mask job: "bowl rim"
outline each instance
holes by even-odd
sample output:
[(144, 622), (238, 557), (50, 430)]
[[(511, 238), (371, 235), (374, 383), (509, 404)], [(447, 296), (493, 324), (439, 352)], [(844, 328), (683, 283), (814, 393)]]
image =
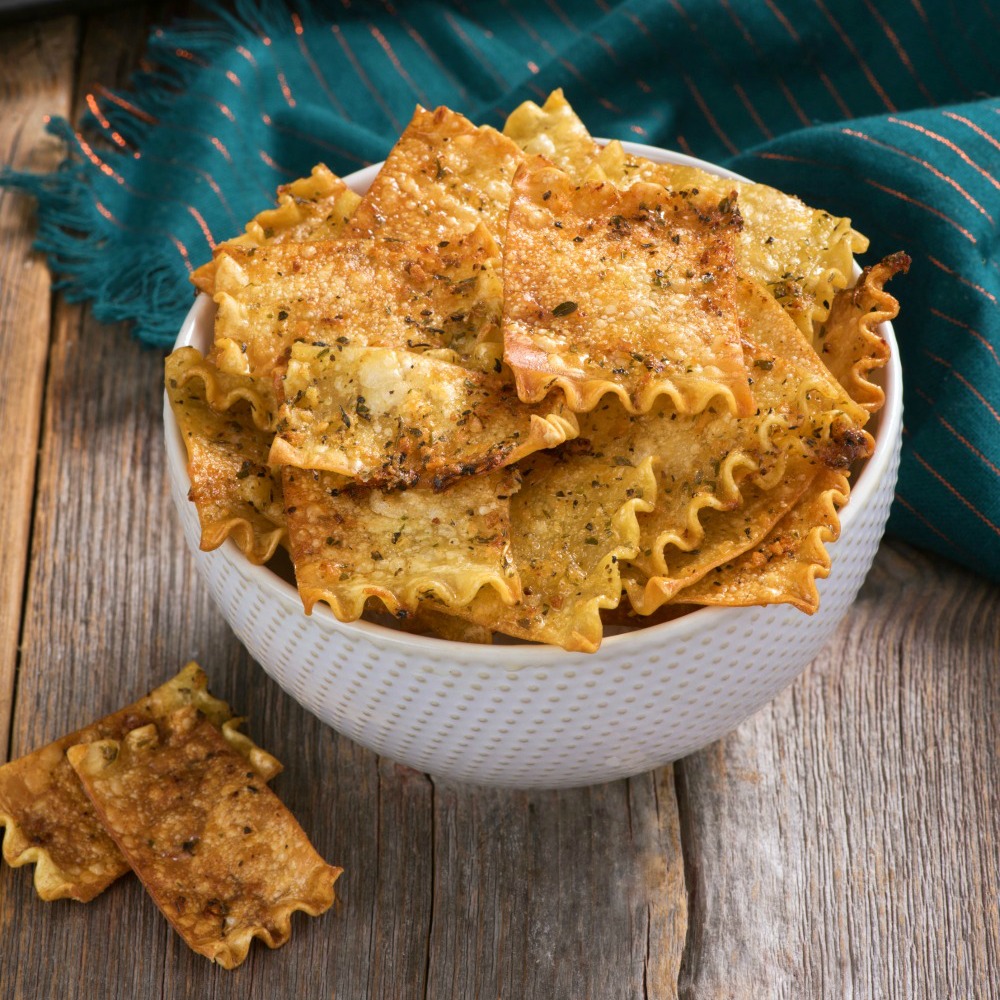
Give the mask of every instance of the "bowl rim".
[[(233, 569), (306, 617), (314, 617), (320, 626), (335, 629), (350, 638), (352, 632), (378, 643), (409, 649), (418, 648), (443, 657), (457, 648), (474, 651), (475, 659), (485, 666), (510, 666), (512, 659), (517, 659), (517, 669), (561, 666), (578, 653), (543, 643), (517, 643), (469, 644), (436, 637), (417, 635), (361, 619), (342, 623), (326, 605), (317, 605), (310, 616), (305, 616), (297, 589), (266, 566), (249, 563), (230, 536), (219, 548), (203, 555), (226, 559)], [(877, 490), (892, 458), (893, 443), (902, 431), (902, 372), (897, 342), (891, 322), (885, 321), (877, 329), (890, 347), (889, 364), (878, 373), (885, 392), (885, 404), (867, 427), (875, 439), (875, 451), (866, 461), (852, 489), (849, 501), (840, 511), (841, 538)], [(735, 612), (756, 610), (757, 606), (732, 608), (706, 606), (666, 622), (604, 637), (597, 652), (584, 654), (588, 660), (627, 650), (636, 640), (666, 642), (675, 634), (688, 634), (694, 624), (699, 631), (721, 628)], [(691, 166), (719, 176), (741, 181), (752, 180), (720, 166), (679, 152), (622, 140), (625, 151), (659, 162)], [(185, 495), (190, 487), (186, 448), (164, 390), (164, 420), (165, 442), (170, 471), (185, 487)], [(190, 345), (212, 315), (215, 303), (206, 293), (199, 293), (183, 322), (172, 349)], [(353, 190), (363, 195), (382, 165), (382, 161), (343, 176), (343, 181)], [(856, 282), (862, 270), (855, 260), (852, 276)], [(831, 559), (837, 561), (836, 542), (829, 543)], [(597, 143), (607, 144), (607, 139), (596, 138)]]

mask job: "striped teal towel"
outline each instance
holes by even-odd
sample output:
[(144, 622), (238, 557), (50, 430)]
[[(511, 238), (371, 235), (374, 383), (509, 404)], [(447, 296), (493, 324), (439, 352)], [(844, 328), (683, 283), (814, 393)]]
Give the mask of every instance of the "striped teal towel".
[(903, 462), (892, 530), (1000, 580), (1000, 272), (997, 257), (1000, 191), (1000, 11), (991, 0), (901, 0), (893, 5), (870, 0), (565, 0), (411, 3), (306, 0), (292, 7), (243, 1), (211, 22), (190, 22), (152, 33), (148, 53), (157, 70), (139, 74), (128, 94), (95, 89), (79, 132), (62, 120), (51, 123), (71, 151), (61, 170), (46, 177), (6, 176), (39, 197), (40, 243), (71, 298), (91, 300), (98, 319), (134, 319), (137, 336), (150, 343), (169, 345), (192, 298), (186, 275), (255, 212), (270, 203), (275, 185), (304, 173), (319, 159), (341, 174), (383, 157), (418, 103), (449, 105), (477, 121), (499, 125), (516, 104), (562, 86), (593, 133), (678, 149), (726, 165), (852, 220), (873, 241), (870, 259), (901, 248), (913, 256), (911, 275), (891, 288), (903, 304), (898, 329), (905, 374), (907, 417)]

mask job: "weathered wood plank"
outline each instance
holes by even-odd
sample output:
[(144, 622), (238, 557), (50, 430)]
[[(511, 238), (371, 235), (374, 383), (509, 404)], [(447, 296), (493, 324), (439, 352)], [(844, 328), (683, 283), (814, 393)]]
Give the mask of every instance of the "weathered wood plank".
[[(28, 554), (31, 513), (50, 326), (50, 278), (42, 257), (29, 251), (35, 230), (33, 209), (29, 201), (8, 191), (0, 194), (0, 330), (0, 430), (4, 444), (4, 473), (0, 478), (0, 550), (4, 555), (4, 569), (0, 576), (0, 763), (6, 756)], [(59, 161), (58, 143), (44, 136), (44, 115), (68, 113), (72, 97), (77, 21), (64, 17), (45, 26), (22, 25), (0, 29), (0, 104), (0, 163), (20, 169), (49, 170)]]
[(668, 768), (614, 784), (557, 792), (491, 791), (438, 782), (435, 788), (434, 914), (430, 940), (428, 997), (563, 998), (675, 998), (677, 976), (687, 921), (672, 770)]
[(679, 768), (684, 841), (691, 892), (692, 932), (682, 974), (681, 996), (699, 1000), (720, 997), (985, 997), (1000, 993), (1000, 589), (979, 578), (900, 544), (884, 545), (860, 598), (837, 637), (800, 680), (729, 738), (684, 761)]

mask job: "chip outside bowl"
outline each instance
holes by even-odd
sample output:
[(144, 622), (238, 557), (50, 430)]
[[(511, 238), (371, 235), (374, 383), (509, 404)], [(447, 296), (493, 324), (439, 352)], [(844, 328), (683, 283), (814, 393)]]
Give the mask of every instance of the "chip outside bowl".
[[(250, 564), (231, 540), (212, 553), (201, 552), (197, 512), (187, 498), (190, 486), (184, 443), (165, 398), (164, 417), (170, 488), (195, 564), (227, 621), (251, 654), (292, 697), (327, 724), (378, 753), (438, 777), (481, 784), (523, 787), (570, 787), (618, 779), (673, 761), (725, 735), (788, 685), (819, 652), (846, 615), (872, 563), (889, 514), (899, 462), (902, 424), (901, 372), (892, 326), (879, 327), (892, 352), (884, 374), (886, 405), (869, 426), (877, 442), (841, 514), (842, 534), (830, 547), (831, 576), (817, 582), (821, 607), (810, 617), (787, 605), (744, 608), (705, 608), (667, 623), (607, 637), (597, 653), (587, 654), (531, 644), (481, 646), (407, 634), (366, 622), (340, 623), (324, 605), (305, 616), (296, 589), (267, 568)], [(175, 345), (207, 349), (211, 341), (215, 304), (201, 294), (186, 317)], [(726, 176), (738, 176), (693, 158), (625, 142), (625, 149), (661, 162), (681, 162)], [(380, 166), (375, 164), (344, 179), (363, 194)]]

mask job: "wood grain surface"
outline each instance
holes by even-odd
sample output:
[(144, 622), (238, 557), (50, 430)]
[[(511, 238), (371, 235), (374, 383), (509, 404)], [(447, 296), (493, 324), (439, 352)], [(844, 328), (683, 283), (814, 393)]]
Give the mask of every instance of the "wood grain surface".
[[(326, 858), (345, 867), (334, 910), (318, 919), (296, 918), (291, 942), (276, 953), (256, 944), (243, 968), (227, 973), (187, 950), (131, 875), (89, 904), (38, 901), (29, 869), (0, 868), (0, 997), (7, 998), (442, 998), (533, 1000), (818, 997), (976, 998), (1000, 996), (1000, 595), (993, 586), (941, 560), (897, 544), (884, 545), (858, 603), (836, 637), (800, 680), (730, 737), (675, 765), (606, 786), (559, 792), (488, 791), (434, 780), (362, 749), (310, 717), (255, 666), (215, 611), (189, 560), (167, 493), (160, 426), (162, 357), (57, 297), (50, 311), (47, 273), (29, 250), (31, 214), (27, 204), (5, 194), (0, 205), (0, 394), (2, 437), (19, 472), (0, 478), (0, 540), (8, 557), (0, 584), (0, 747), (17, 756), (133, 699), (195, 657), (209, 670), (214, 691), (248, 715), (250, 732), (287, 765), (273, 785)], [(0, 61), (0, 156), (40, 168), (53, 157), (40, 132), (40, 115), (79, 108), (89, 80), (121, 82), (139, 57), (149, 25), (181, 8), (139, 6), (0, 29), (0, 51), (19, 57)]]

